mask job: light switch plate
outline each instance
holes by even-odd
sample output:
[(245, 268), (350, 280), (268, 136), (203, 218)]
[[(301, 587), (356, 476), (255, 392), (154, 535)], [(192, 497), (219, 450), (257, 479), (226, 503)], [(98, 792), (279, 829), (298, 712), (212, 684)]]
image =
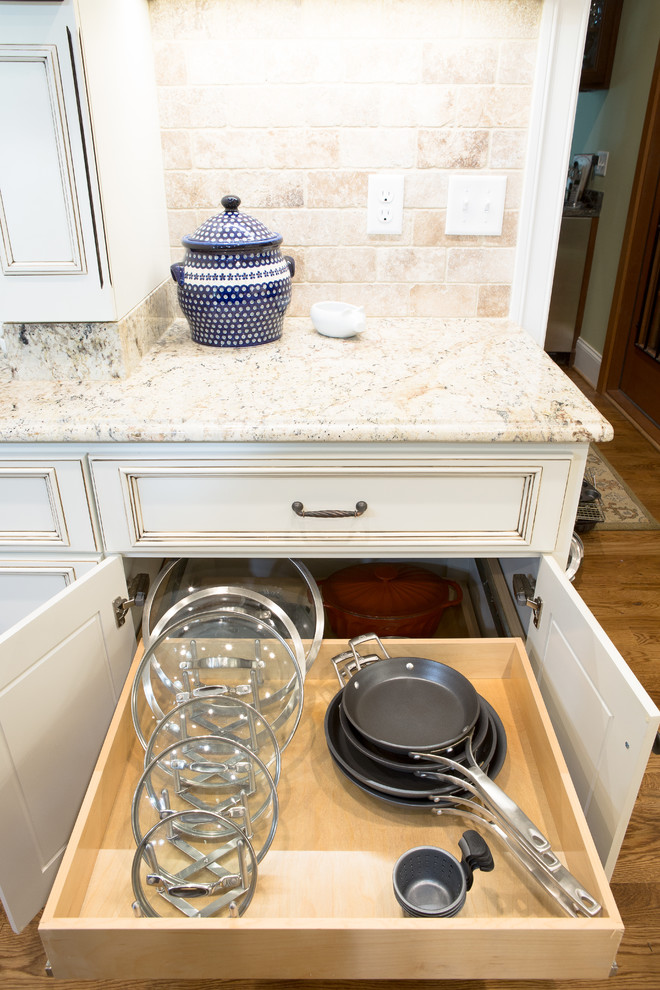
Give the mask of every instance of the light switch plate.
[(445, 233), (452, 235), (471, 235), (500, 236), (502, 231), (507, 176), (485, 175), (454, 175), (449, 178)]

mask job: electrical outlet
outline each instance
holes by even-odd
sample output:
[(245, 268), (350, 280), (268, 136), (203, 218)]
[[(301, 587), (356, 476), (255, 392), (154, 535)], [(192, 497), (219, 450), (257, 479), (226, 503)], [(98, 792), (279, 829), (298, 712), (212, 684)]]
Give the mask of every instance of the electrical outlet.
[(453, 235), (481, 235), (500, 236), (502, 229), (507, 177), (490, 175), (454, 175), (449, 178), (445, 233)]
[(367, 234), (375, 234), (396, 235), (402, 233), (403, 215), (404, 175), (373, 174), (369, 176), (368, 189), (367, 216)]
[(596, 162), (594, 166), (594, 175), (599, 176), (606, 176), (609, 154), (609, 152), (600, 151), (596, 153)]

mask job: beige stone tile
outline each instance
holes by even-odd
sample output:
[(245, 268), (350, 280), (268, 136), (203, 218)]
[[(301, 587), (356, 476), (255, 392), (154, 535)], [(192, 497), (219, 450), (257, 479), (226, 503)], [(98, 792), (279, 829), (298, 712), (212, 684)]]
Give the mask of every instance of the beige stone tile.
[(191, 210), (169, 210), (168, 215), (169, 237), (171, 246), (176, 247), (181, 257), (184, 250), (181, 244), (181, 239), (190, 234), (200, 225), (204, 218), (198, 219), (197, 211)]
[(447, 282), (485, 283), (492, 282), (508, 282), (512, 279), (515, 252), (512, 248), (486, 247), (449, 247), (447, 251)]
[(477, 310), (476, 316), (481, 317), (492, 318), (507, 317), (509, 312), (511, 289), (510, 284), (499, 285), (491, 284), (479, 286)]
[(377, 261), (377, 277), (379, 282), (391, 282), (395, 281), (411, 283), (420, 282), (433, 282), (444, 281), (446, 258), (446, 253), (443, 248), (427, 247), (383, 247), (378, 248)]
[(343, 79), (342, 43), (340, 39), (309, 37), (281, 39), (277, 44), (270, 47), (268, 59), (265, 69), (267, 82), (275, 84), (328, 83), (341, 83)]
[(535, 38), (538, 34), (543, 0), (484, 0), (464, 0), (463, 7), (462, 33), (465, 37), (508, 38)]
[(163, 159), (163, 166), (165, 170), (176, 169), (182, 170), (192, 168), (192, 158), (190, 144), (190, 133), (186, 130), (161, 130), (161, 143)]
[(214, 0), (150, 0), (148, 5), (153, 39), (176, 40), (182, 41), (212, 38), (225, 39), (227, 26), (225, 5)]
[(466, 284), (455, 285), (440, 283), (432, 284), (412, 285), (410, 292), (410, 308), (412, 316), (452, 318), (457, 317), (470, 317), (476, 314), (478, 286)]
[(155, 76), (157, 85), (166, 87), (186, 85), (187, 81), (187, 75), (185, 53), (185, 48), (183, 44), (174, 40), (160, 41), (154, 40), (153, 47)]
[(281, 210), (262, 210), (258, 217), (272, 229), (282, 234), (285, 244), (291, 246), (335, 246), (344, 244), (342, 233), (342, 211), (297, 209)]
[(368, 184), (368, 175), (365, 171), (345, 170), (314, 170), (306, 173), (306, 188), (305, 205), (310, 208), (326, 208), (363, 207), (367, 200)]
[(370, 39), (381, 36), (382, 30), (380, 19), (380, 0), (312, 0), (306, 0), (300, 4), (304, 18), (305, 37), (317, 38)]
[(414, 164), (415, 154), (415, 132), (413, 128), (401, 127), (392, 127), (388, 128), (350, 128), (339, 131), (340, 165), (345, 168), (365, 168), (372, 169), (409, 168)]
[(161, 127), (166, 129), (170, 128), (183, 129), (223, 127), (227, 120), (226, 115), (227, 93), (219, 87), (206, 87), (185, 86), (181, 87), (162, 87), (158, 93), (159, 115)]
[(342, 286), (338, 283), (310, 282), (298, 282), (296, 274), (292, 283), (292, 296), (287, 315), (294, 316), (308, 316), (312, 305), (316, 302), (323, 301), (339, 301), (341, 297)]
[(232, 128), (221, 130), (211, 129), (192, 131), (192, 142), (193, 167), (197, 169), (211, 169), (220, 167), (224, 169), (262, 169), (270, 166), (268, 144), (265, 130), (257, 129), (244, 130)]
[(244, 129), (282, 127), (304, 127), (309, 121), (309, 108), (312, 101), (310, 90), (316, 88), (294, 84), (259, 84), (228, 87), (219, 87), (220, 92), (224, 94), (227, 124), (231, 127)]
[(344, 41), (342, 54), (344, 79), (349, 83), (371, 83), (375, 82), (407, 84), (421, 82), (421, 46), (419, 41), (372, 37), (356, 41), (350, 40)]
[(235, 31), (247, 38), (274, 40), (297, 39), (305, 36), (307, 32), (304, 4), (297, 0), (222, 0), (222, 4), (226, 9), (228, 23), (233, 26)]
[(381, 20), (384, 32), (391, 37), (404, 38), (459, 37), (461, 27), (462, 0), (382, 0)]
[(405, 180), (404, 200), (405, 208), (428, 210), (446, 207), (449, 174), (446, 170), (426, 169), (419, 170), (412, 170), (406, 173)]
[(249, 39), (239, 32), (231, 37), (229, 45), (226, 40), (221, 44), (215, 41), (189, 42), (186, 48), (187, 76), (191, 84), (200, 86), (219, 85), (235, 86), (241, 84), (266, 83), (266, 67), (270, 47), (266, 41)]
[(377, 122), (382, 126), (390, 126), (392, 121), (407, 121), (411, 126), (438, 127), (450, 126), (454, 123), (456, 103), (456, 87), (447, 85), (418, 84), (409, 86), (393, 85), (380, 86), (375, 104), (376, 118), (372, 112), (371, 123)]
[(496, 41), (479, 41), (449, 40), (444, 38), (440, 40), (428, 41), (423, 45), (422, 56), (422, 78), (425, 83), (441, 83), (447, 85), (467, 85), (495, 83), (499, 53), (499, 47)]
[(498, 69), (497, 74), (497, 82), (502, 85), (531, 85), (534, 79), (537, 57), (538, 44), (537, 40), (519, 40), (511, 39), (500, 42)]
[(409, 315), (410, 287), (407, 283), (359, 283), (353, 284), (345, 284), (341, 286), (341, 300), (352, 305), (364, 306), (367, 318), (374, 317), (403, 316)]
[(206, 185), (199, 173), (188, 171), (169, 171), (164, 173), (167, 208), (174, 210), (185, 210), (201, 208), (209, 203)]
[(525, 164), (527, 148), (528, 134), (526, 129), (502, 129), (494, 129), (491, 134), (489, 166), (494, 169), (522, 169)]
[(456, 116), (463, 127), (523, 127), (528, 123), (531, 94), (531, 87), (521, 86), (471, 86), (458, 89)]
[(303, 188), (304, 174), (296, 171), (283, 170), (247, 171), (222, 169), (204, 176), (208, 183), (208, 188), (213, 197), (213, 201), (219, 205), (222, 197), (228, 193), (239, 195), (242, 201), (241, 210), (249, 213), (258, 209), (295, 209), (304, 206)]
[(489, 147), (489, 133), (485, 130), (432, 130), (423, 129), (419, 130), (418, 168), (443, 168), (447, 169), (468, 168), (483, 168), (487, 164)]
[(312, 282), (369, 282), (376, 279), (376, 249), (367, 247), (347, 247), (340, 250), (335, 247), (310, 247), (305, 250), (306, 280)]

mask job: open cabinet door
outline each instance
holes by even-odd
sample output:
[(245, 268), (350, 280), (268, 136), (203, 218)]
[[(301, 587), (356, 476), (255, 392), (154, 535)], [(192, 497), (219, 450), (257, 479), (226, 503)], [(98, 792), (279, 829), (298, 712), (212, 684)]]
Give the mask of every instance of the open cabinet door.
[(540, 561), (534, 596), (542, 602), (538, 628), (530, 621), (526, 646), (546, 705), (607, 876), (611, 877), (637, 795), (660, 721), (660, 713), (568, 580), (554, 559), (545, 556)]
[(0, 637), (0, 891), (12, 929), (18, 933), (43, 906), (47, 898), (115, 708), (135, 647), (135, 635), (130, 620), (118, 629), (111, 604), (116, 597), (128, 598), (121, 557), (109, 558)]

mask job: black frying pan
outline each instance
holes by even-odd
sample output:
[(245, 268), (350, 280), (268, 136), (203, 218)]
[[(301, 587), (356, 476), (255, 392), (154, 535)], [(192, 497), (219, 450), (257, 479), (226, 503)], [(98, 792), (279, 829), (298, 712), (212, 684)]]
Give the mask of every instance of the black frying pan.
[(390, 657), (363, 667), (353, 674), (345, 689), (342, 704), (346, 717), (361, 735), (380, 748), (401, 753), (434, 751), (452, 746), (464, 738), (474, 727), (480, 712), (479, 696), (471, 682), (458, 671), (438, 661), (416, 657)]
[[(437, 771), (438, 764), (422, 760), (415, 760), (407, 754), (386, 750), (382, 750), (367, 739), (354, 727), (347, 717), (342, 705), (339, 706), (339, 716), (341, 729), (352, 748), (358, 750), (373, 761), (392, 770), (402, 773), (417, 773), (422, 770)], [(488, 707), (485, 699), (479, 697), (480, 709), (470, 740), (477, 762), (481, 762), (481, 749), (489, 730), (489, 720)], [(446, 755), (461, 763), (467, 761), (464, 749), (465, 739), (454, 746), (438, 751), (442, 755)]]

